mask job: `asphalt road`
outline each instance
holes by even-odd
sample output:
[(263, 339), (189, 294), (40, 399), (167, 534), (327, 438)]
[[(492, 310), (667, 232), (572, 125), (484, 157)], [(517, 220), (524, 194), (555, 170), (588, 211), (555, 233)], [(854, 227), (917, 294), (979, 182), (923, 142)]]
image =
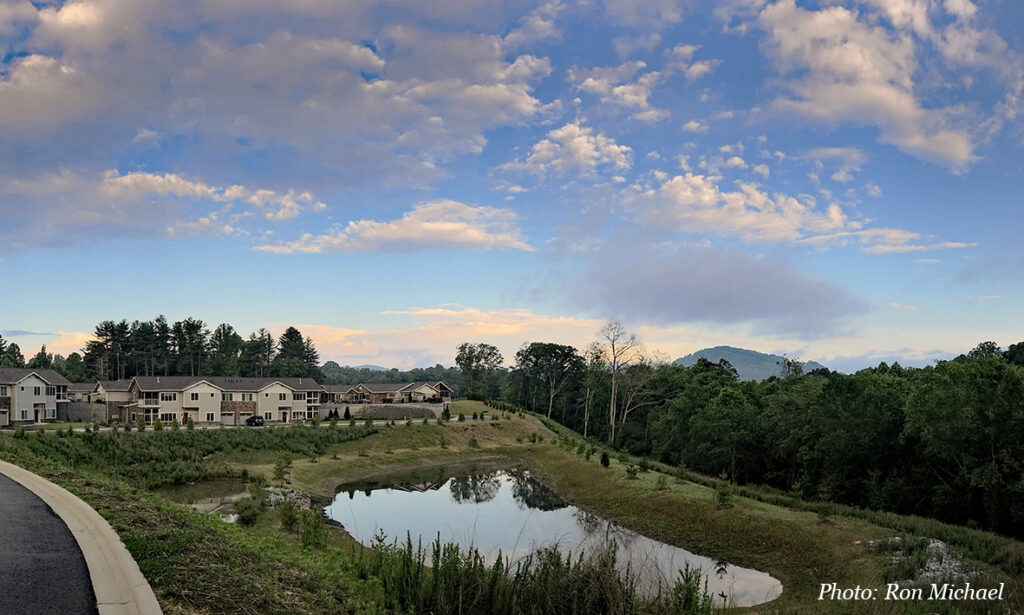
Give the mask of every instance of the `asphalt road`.
[(48, 615), (52, 614), (85, 615), (98, 614), (94, 592), (85, 560), (75, 539), (63, 521), (37, 495), (0, 473), (0, 615)]

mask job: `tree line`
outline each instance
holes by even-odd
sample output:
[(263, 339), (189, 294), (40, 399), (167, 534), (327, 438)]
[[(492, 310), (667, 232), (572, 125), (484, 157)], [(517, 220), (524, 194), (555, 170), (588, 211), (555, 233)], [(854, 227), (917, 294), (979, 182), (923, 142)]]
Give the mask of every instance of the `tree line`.
[(37, 369), (53, 369), (74, 382), (127, 379), (137, 376), (218, 376), (263, 377), (301, 377), (322, 378), (319, 365), (319, 354), (311, 338), (305, 337), (294, 327), (288, 327), (278, 339), (263, 327), (245, 338), (229, 323), (220, 324), (211, 331), (205, 322), (191, 317), (171, 323), (162, 315), (151, 321), (103, 321), (97, 325), (90, 340), (81, 353), (75, 352), (66, 357), (49, 353), (44, 345), (31, 360), (25, 361), (18, 346), (0, 339), (0, 367), (25, 367)]
[(1003, 350), (995, 342), (984, 342), (964, 355), (919, 369), (883, 364), (848, 375), (821, 369), (804, 374), (800, 362), (787, 360), (780, 364), (779, 375), (760, 382), (742, 381), (727, 362), (713, 363), (702, 359), (689, 368), (660, 361), (645, 353), (641, 340), (614, 321), (600, 331), (595, 342), (582, 353), (570, 346), (538, 342), (523, 344), (507, 369), (495, 347), (484, 344), (462, 344), (457, 357), (467, 397), (499, 399), (542, 414), (587, 436), (612, 444), (617, 448), (741, 484), (766, 485), (811, 499), (929, 517), (1024, 538), (1024, 341)]

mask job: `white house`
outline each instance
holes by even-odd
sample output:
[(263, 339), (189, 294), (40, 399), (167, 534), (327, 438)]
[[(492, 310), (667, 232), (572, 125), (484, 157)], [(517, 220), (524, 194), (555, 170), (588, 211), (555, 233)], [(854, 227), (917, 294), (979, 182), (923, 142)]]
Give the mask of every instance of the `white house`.
[(67, 416), (68, 404), (67, 388), (71, 383), (65, 378), (53, 370), (40, 369), (0, 368), (0, 427), (11, 425), (53, 422)]

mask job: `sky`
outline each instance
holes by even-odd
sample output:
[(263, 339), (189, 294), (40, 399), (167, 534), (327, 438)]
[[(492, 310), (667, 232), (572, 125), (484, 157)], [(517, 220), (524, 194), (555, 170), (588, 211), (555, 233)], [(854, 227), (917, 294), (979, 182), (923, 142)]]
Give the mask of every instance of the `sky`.
[(991, 339), (1004, 346), (1024, 339), (1018, 309), (1024, 296), (1024, 208), (1024, 3), (1008, 0), (644, 0), (293, 0), (72, 0), (61, 2), (0, 1), (0, 334), (30, 354), (42, 344), (63, 355), (80, 349), (101, 319), (196, 318), (248, 332), (294, 325), (314, 339), (324, 360), (405, 368), (451, 362), (461, 341), (495, 343), (509, 359), (523, 341), (550, 341), (586, 347), (606, 320), (616, 318), (641, 337), (649, 354), (670, 359), (716, 344), (782, 353), (850, 372), (885, 360), (923, 366)]

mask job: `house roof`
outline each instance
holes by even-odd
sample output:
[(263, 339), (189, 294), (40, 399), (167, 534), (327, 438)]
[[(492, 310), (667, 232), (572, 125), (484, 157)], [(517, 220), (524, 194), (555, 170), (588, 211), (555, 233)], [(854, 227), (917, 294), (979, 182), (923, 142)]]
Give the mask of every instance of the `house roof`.
[(70, 385), (71, 383), (64, 377), (55, 371), (47, 369), (7, 368), (0, 368), (0, 383), (11, 385), (19, 382), (30, 375), (35, 374), (49, 384), (54, 385)]
[(95, 388), (96, 384), (95, 382), (76, 383), (72, 382), (68, 387), (68, 391), (71, 392), (86, 393), (91, 392)]
[(428, 386), (436, 390), (440, 390), (440, 386), (443, 386), (449, 390), (452, 390), (442, 382), (436, 382), (419, 381), (408, 383), (361, 383), (361, 385), (373, 393), (392, 393), (415, 389), (424, 386)]
[(329, 393), (346, 393), (351, 391), (355, 389), (357, 385), (337, 384), (329, 384), (327, 385), (323, 385), (324, 390)]
[(206, 382), (217, 388), (226, 391), (256, 392), (273, 384), (279, 383), (290, 389), (297, 391), (318, 391), (323, 389), (315, 380), (309, 378), (258, 378), (224, 377), (178, 376), (139, 376), (134, 379), (141, 391), (178, 391), (183, 390), (202, 382)]
[(123, 380), (100, 381), (96, 383), (106, 391), (110, 391), (125, 392), (129, 390), (131, 382), (131, 379), (121, 379)]

